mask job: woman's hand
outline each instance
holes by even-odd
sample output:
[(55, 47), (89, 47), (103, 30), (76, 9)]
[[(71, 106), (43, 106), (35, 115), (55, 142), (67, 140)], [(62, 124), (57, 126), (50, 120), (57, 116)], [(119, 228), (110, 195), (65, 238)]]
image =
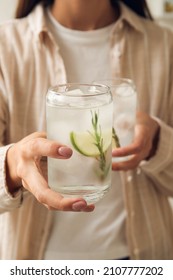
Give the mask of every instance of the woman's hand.
[(113, 150), (112, 155), (114, 157), (118, 157), (131, 156), (129, 160), (115, 163), (115, 161), (112, 165), (112, 169), (115, 170), (128, 170), (136, 168), (142, 160), (147, 160), (152, 157), (155, 153), (156, 152), (159, 135), (159, 124), (147, 114), (142, 112), (138, 112), (137, 115), (137, 121), (135, 127), (135, 136), (134, 140), (132, 144), (128, 146), (120, 148), (117, 148)]
[(74, 211), (83, 211), (88, 212), (94, 210), (94, 205), (88, 205), (84, 199), (80, 198), (65, 198), (58, 193), (50, 189), (47, 182), (42, 173), (40, 163), (42, 156), (63, 159), (67, 159), (71, 157), (72, 153), (71, 149), (54, 141), (46, 139), (46, 134), (42, 132), (36, 132), (26, 137), (17, 143), (10, 147), (7, 153), (6, 168), (6, 175), (7, 183), (9, 190), (11, 194), (18, 190), (21, 185), (35, 196), (37, 200), (51, 210)]

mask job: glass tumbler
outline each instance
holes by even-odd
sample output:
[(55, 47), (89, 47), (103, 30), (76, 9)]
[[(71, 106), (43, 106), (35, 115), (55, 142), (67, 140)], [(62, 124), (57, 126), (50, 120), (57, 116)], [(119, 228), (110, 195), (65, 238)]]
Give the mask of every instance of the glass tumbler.
[(81, 197), (85, 199), (88, 204), (96, 202), (102, 198), (111, 186), (112, 142), (113, 103), (110, 88), (105, 85), (81, 84), (76, 83), (72, 84), (62, 84), (49, 88), (46, 97), (46, 112), (47, 134), (47, 138), (69, 146), (74, 150), (71, 158), (66, 160), (58, 159), (48, 158), (48, 183), (51, 188), (66, 197)]
[[(137, 99), (136, 89), (134, 83), (131, 79), (121, 78), (116, 78), (112, 79), (100, 80), (93, 83), (103, 84), (109, 86), (111, 90), (113, 97), (113, 126), (112, 131), (113, 143), (112, 148), (122, 147), (127, 146), (131, 144), (134, 138), (134, 131), (136, 119)], [(128, 160), (130, 156), (125, 157), (113, 157), (112, 161), (116, 162)]]

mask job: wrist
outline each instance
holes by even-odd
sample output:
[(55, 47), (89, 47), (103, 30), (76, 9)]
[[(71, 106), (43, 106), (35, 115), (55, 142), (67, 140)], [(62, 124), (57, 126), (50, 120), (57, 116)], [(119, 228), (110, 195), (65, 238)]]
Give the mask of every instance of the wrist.
[(149, 154), (146, 159), (147, 160), (151, 159), (155, 154), (156, 154), (159, 142), (160, 136), (160, 127), (157, 122), (157, 126), (155, 134), (152, 142), (152, 146)]
[(22, 184), (21, 179), (17, 176), (16, 171), (16, 159), (14, 151), (14, 145), (7, 150), (5, 165), (6, 175), (6, 183), (8, 191), (13, 195), (21, 188)]

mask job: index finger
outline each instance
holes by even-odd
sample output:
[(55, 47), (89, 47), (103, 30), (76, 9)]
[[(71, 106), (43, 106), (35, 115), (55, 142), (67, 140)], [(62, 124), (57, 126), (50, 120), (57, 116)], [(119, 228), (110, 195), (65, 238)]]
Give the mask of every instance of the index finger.
[(116, 148), (112, 150), (112, 156), (117, 157), (122, 157), (135, 154), (139, 152), (141, 150), (139, 144), (135, 143), (133, 143), (127, 146)]

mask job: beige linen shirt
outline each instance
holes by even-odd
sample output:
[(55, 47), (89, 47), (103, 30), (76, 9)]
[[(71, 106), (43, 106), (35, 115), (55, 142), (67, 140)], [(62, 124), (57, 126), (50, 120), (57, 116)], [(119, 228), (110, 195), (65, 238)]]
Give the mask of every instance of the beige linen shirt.
[[(143, 161), (138, 169), (121, 173), (123, 191), (127, 213), (127, 236), (131, 259), (173, 259), (173, 219), (171, 209), (168, 202), (168, 197), (173, 195), (173, 80), (172, 76), (173, 58), (173, 36), (170, 31), (163, 29), (152, 22), (139, 17), (125, 6), (121, 4), (121, 16), (116, 24), (110, 40), (110, 61), (112, 69), (112, 77), (124, 77), (133, 79), (136, 85), (139, 103), (139, 107), (144, 111), (157, 118), (161, 128), (160, 139), (156, 155), (148, 161)], [(27, 135), (35, 131), (45, 130), (45, 96), (49, 86), (59, 83), (66, 82), (66, 72), (58, 47), (51, 33), (47, 30), (44, 10), (39, 4), (28, 17), (18, 20), (12, 20), (0, 26), (0, 161), (0, 259), (42, 259), (53, 221), (51, 212), (37, 202), (35, 198), (30, 194), (21, 190), (13, 198), (8, 192), (5, 175), (5, 163), (6, 153), (10, 144), (18, 141)]]

